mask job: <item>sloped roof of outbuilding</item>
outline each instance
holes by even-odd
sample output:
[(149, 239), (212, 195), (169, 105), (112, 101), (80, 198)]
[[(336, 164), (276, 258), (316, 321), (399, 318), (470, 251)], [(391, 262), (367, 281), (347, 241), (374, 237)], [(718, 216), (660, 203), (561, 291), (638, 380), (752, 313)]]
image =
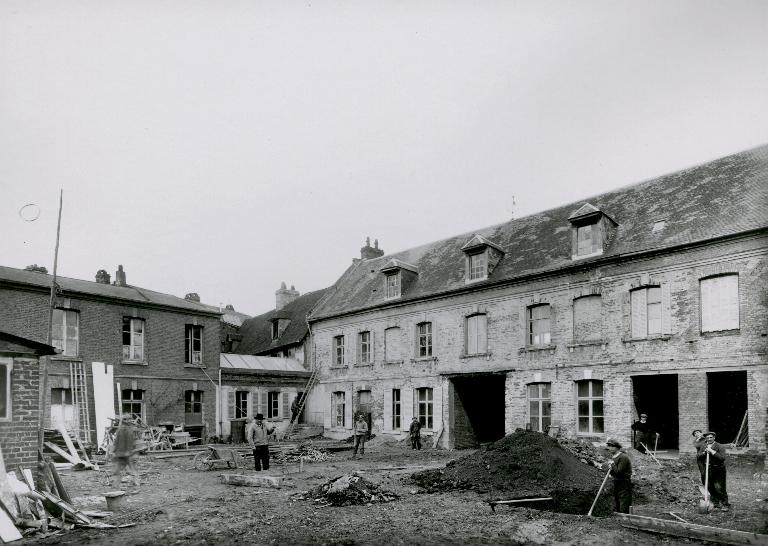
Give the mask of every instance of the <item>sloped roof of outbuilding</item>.
[[(476, 234), (487, 239), (504, 250), (504, 255), (487, 280), (472, 284), (473, 289), (498, 282), (503, 282), (624, 255), (685, 245), (768, 227), (768, 144), (681, 171), (528, 216), (378, 258), (360, 261), (336, 282), (337, 289), (316, 307), (309, 320), (316, 320), (394, 303), (384, 299), (382, 278), (378, 272), (390, 260), (399, 260), (416, 266), (419, 275), (407, 292), (395, 302), (414, 300), (465, 289), (463, 246)], [(575, 261), (571, 257), (571, 235), (569, 217), (583, 213), (586, 202), (618, 223), (615, 234), (601, 256)]]
[(243, 370), (274, 372), (293, 372), (310, 373), (297, 360), (290, 358), (260, 356), (243, 354), (220, 353), (220, 366), (222, 369)]

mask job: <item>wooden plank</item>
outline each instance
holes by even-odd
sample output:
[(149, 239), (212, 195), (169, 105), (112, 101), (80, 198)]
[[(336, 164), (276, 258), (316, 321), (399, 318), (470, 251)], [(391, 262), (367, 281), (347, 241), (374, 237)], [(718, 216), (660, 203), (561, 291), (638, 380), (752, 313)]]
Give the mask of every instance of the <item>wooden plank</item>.
[(68, 493), (64, 487), (59, 475), (53, 463), (49, 461), (48, 465), (51, 471), (52, 476), (59, 494), (59, 497), (64, 501), (71, 503), (71, 499)]
[(500, 504), (513, 504), (529, 502), (548, 501), (554, 499), (551, 497), (539, 497), (537, 498), (530, 498), (514, 499), (493, 501), (489, 501), (489, 504), (497, 505)]
[(681, 522), (641, 516), (615, 513), (614, 515), (618, 517), (622, 526), (651, 532), (732, 545), (749, 545), (768, 546), (768, 535)]
[(56, 453), (67, 460), (73, 464), (79, 462), (79, 458), (74, 458), (69, 454), (54, 444), (50, 442), (44, 442), (45, 447)]
[(263, 487), (280, 488), (282, 480), (280, 477), (243, 475), (237, 474), (221, 474), (222, 483), (226, 484), (255, 487)]
[(4, 510), (0, 510), (0, 538), (3, 543), (7, 543), (22, 539), (22, 536), (19, 530), (15, 526), (13, 521)]
[(75, 460), (74, 462), (80, 461), (80, 457), (69, 434), (63, 425), (59, 422), (57, 429), (64, 440), (70, 453)]
[(78, 446), (82, 452), (83, 456), (83, 460), (88, 463), (92, 463), (82, 443), (79, 438), (80, 437), (75, 437)]

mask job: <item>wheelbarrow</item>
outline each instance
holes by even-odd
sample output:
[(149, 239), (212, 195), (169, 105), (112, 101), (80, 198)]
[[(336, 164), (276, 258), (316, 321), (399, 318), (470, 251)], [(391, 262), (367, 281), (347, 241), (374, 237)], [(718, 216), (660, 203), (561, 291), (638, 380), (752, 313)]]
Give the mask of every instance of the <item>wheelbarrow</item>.
[(225, 468), (230, 469), (239, 467), (238, 461), (239, 456), (235, 449), (221, 447), (213, 445), (207, 445), (207, 451), (199, 453), (194, 457), (193, 465), (196, 470), (213, 470), (217, 468)]

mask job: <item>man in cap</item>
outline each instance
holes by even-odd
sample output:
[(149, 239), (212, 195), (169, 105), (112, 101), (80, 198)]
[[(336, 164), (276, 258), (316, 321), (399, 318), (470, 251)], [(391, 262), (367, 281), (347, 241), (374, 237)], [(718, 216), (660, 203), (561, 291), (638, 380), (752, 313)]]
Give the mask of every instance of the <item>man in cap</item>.
[(614, 439), (609, 439), (606, 444), (611, 455), (610, 468), (610, 474), (613, 480), (614, 511), (621, 513), (629, 513), (630, 506), (632, 505), (632, 486), (631, 477), (632, 471), (631, 462), (628, 456), (623, 452), (621, 443)]
[(255, 421), (251, 424), (247, 430), (247, 439), (253, 450), (255, 470), (262, 471), (262, 465), (265, 471), (269, 469), (269, 435), (275, 432), (275, 428), (265, 426), (263, 414), (259, 413), (255, 417)]
[(647, 449), (651, 449), (655, 444), (655, 436), (659, 436), (651, 430), (651, 426), (648, 422), (648, 415), (642, 412), (639, 416), (639, 420), (634, 422), (631, 427), (634, 437), (634, 447), (642, 453), (646, 453)]
[(356, 418), (353, 428), (354, 440), (354, 449), (353, 458), (357, 456), (358, 450), (360, 448), (360, 455), (363, 456), (365, 448), (365, 442), (367, 438), (369, 429), (364, 413), (359, 413)]
[(701, 430), (699, 429), (695, 429), (691, 432), (693, 439), (693, 445), (696, 450), (697, 465), (700, 473), (702, 486), (705, 482), (705, 457), (701, 458), (700, 456), (705, 448), (706, 444), (706, 440)]
[(706, 443), (697, 458), (697, 462), (701, 461), (706, 467), (706, 462), (707, 454), (709, 457), (709, 478), (708, 489), (710, 494), (710, 498), (714, 507), (726, 511), (730, 506), (728, 496), (726, 489), (726, 451), (724, 447), (715, 441), (716, 434), (713, 432), (705, 432), (703, 435)]

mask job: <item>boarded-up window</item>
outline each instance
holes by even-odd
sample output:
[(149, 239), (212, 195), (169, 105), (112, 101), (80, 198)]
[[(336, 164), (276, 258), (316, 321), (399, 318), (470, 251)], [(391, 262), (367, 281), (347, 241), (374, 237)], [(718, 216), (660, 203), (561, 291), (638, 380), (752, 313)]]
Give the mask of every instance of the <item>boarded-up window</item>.
[(402, 360), (402, 340), (400, 327), (393, 327), (385, 330), (385, 360), (390, 362)]
[(597, 341), (602, 339), (601, 316), (601, 295), (591, 295), (578, 298), (574, 301), (574, 320), (573, 324), (574, 342), (580, 342)]
[(332, 393), (331, 404), (331, 427), (345, 427), (345, 415), (346, 411), (345, 404), (345, 392), (341, 391)]
[(660, 287), (647, 287), (631, 291), (632, 338), (644, 338), (651, 335), (658, 335), (662, 333), (662, 291)]
[(701, 332), (721, 331), (739, 329), (740, 325), (739, 318), (739, 296), (738, 275), (733, 274), (709, 278), (700, 280), (701, 298)]
[(529, 420), (532, 430), (540, 432), (546, 432), (551, 422), (551, 383), (536, 383), (528, 385), (529, 413)]
[(578, 433), (583, 434), (602, 434), (604, 430), (603, 384), (603, 381), (593, 380), (577, 381), (577, 407)]
[(475, 354), (482, 354), (487, 353), (487, 315), (483, 314), (476, 314), (466, 318), (466, 354), (470, 355)]
[(542, 304), (534, 306), (528, 308), (528, 337), (527, 341), (528, 345), (547, 345), (551, 342), (550, 319), (550, 304)]
[(62, 355), (67, 356), (78, 356), (79, 332), (79, 315), (78, 311), (59, 309), (53, 309), (52, 337), (52, 342), (53, 346), (60, 350)]

